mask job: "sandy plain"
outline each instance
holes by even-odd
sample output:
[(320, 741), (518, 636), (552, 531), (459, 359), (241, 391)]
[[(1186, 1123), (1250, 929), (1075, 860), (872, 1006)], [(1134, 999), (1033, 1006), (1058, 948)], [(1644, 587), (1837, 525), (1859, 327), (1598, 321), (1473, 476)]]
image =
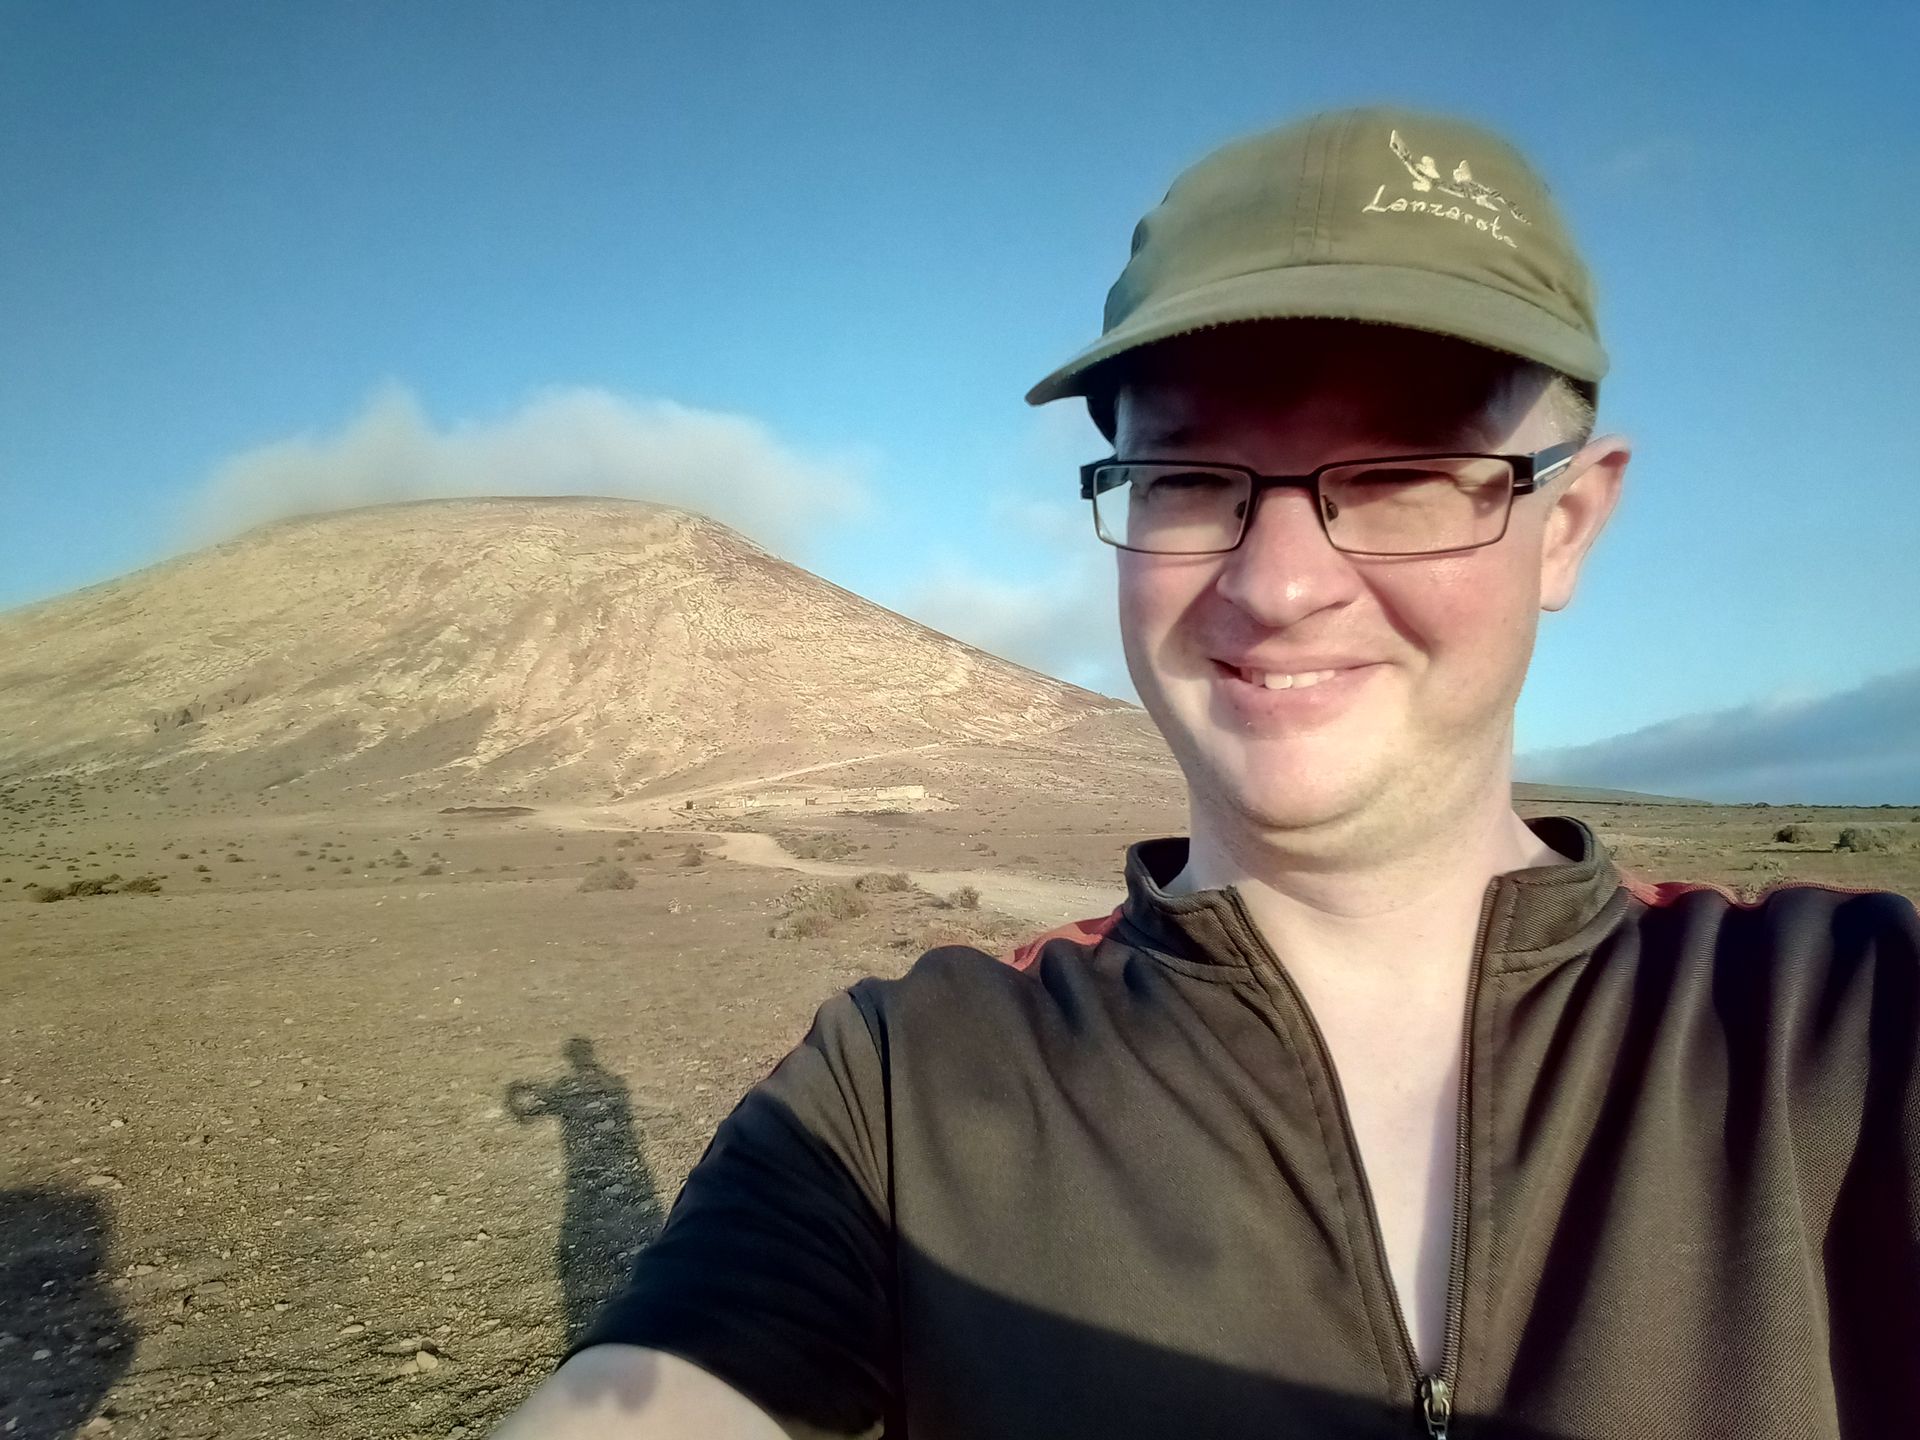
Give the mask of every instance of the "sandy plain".
[[(823, 999), (865, 974), (895, 975), (944, 942), (1002, 954), (1024, 937), (1117, 904), (1127, 844), (1185, 830), (1183, 784), (1143, 712), (966, 646), (819, 580), (699, 516), (589, 497), (431, 502), (295, 520), (0, 618), (0, 1437), (479, 1437), (549, 1372), (669, 1206), (721, 1117), (800, 1038)], [(1920, 893), (1920, 811), (1716, 808), (1523, 791), (1522, 812), (1579, 814), (1640, 871), (1753, 890), (1786, 877)], [(116, 875), (154, 892), (29, 898)], [(1887, 851), (1835, 851), (1843, 826), (1885, 828)], [(582, 889), (618, 866), (631, 888)], [(782, 808), (728, 809), (772, 791)]]
[[(577, 806), (503, 814), (408, 812), (125, 817), (72, 784), (14, 793), (0, 866), (0, 1427), (18, 1436), (480, 1436), (546, 1374), (648, 1236), (733, 1101), (795, 1043), (825, 996), (865, 974), (898, 974), (930, 945), (958, 941), (1000, 954), (1026, 934), (1115, 904), (1128, 842), (1183, 829), (1167, 794), (1147, 804), (1030, 807), (990, 778), (949, 809), (904, 813), (792, 813), (682, 820)], [(1920, 813), (1529, 801), (1521, 810), (1582, 815), (1628, 864), (1660, 877), (1712, 880), (1745, 890), (1788, 877), (1920, 892)], [(860, 891), (869, 909), (803, 938), (768, 934), (812, 893), (872, 872), (906, 872), (910, 889)], [(160, 892), (32, 902), (28, 886), (112, 873), (158, 875)], [(1863, 855), (1831, 850), (1842, 825), (1885, 826), (1897, 848)], [(582, 891), (582, 879), (603, 861), (633, 875), (631, 890)], [(980, 891), (977, 909), (947, 900), (962, 883)], [(1793, 821), (1811, 827), (1794, 845), (1771, 838)]]

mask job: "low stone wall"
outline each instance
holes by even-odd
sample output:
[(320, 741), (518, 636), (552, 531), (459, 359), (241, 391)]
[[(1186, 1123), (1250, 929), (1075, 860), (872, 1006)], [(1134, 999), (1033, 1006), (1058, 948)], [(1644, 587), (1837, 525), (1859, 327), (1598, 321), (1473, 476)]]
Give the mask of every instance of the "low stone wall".
[(759, 810), (821, 808), (829, 809), (882, 808), (893, 805), (909, 805), (929, 799), (924, 785), (906, 785), (806, 791), (754, 792), (682, 801), (681, 809), (698, 813), (736, 813)]

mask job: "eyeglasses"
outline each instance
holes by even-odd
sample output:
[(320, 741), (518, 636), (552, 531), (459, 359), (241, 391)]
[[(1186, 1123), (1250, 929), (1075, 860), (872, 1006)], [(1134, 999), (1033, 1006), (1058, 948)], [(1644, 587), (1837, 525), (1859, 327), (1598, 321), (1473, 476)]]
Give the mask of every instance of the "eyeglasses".
[(1432, 454), (1355, 460), (1324, 465), (1303, 476), (1263, 475), (1242, 467), (1180, 461), (1106, 459), (1081, 466), (1081, 497), (1092, 501), (1098, 538), (1121, 549), (1157, 554), (1214, 554), (1231, 552), (1242, 543), (1260, 494), (1272, 488), (1301, 488), (1313, 492), (1322, 529), (1335, 550), (1354, 555), (1401, 556), (1442, 553), (1491, 545), (1505, 536), (1514, 496), (1532, 493), (1564, 470), (1583, 446), (1568, 441), (1530, 455)]

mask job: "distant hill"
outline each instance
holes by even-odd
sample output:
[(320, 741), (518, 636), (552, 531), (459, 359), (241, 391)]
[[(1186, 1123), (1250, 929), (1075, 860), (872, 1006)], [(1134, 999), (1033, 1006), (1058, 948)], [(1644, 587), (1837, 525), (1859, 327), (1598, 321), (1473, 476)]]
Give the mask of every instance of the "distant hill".
[(65, 773), (215, 796), (261, 794), (471, 803), (639, 797), (800, 772), (932, 745), (1017, 742), (1046, 735), (1093, 715), (1133, 708), (978, 650), (845, 591), (702, 517), (638, 501), (514, 498), (396, 504), (276, 523), (227, 543), (0, 617), (0, 781)]
[(1672, 806), (1695, 806), (1710, 805), (1716, 802), (1620, 790), (1613, 790), (1550, 784), (1516, 783), (1512, 789), (1516, 800), (1544, 804), (1561, 803), (1597, 803)]

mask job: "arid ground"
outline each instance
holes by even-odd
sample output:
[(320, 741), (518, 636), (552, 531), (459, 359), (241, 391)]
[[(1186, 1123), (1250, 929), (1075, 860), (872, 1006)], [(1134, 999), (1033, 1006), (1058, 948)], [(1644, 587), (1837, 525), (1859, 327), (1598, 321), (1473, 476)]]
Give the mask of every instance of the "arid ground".
[[(864, 974), (894, 975), (943, 942), (1003, 953), (1024, 936), (1113, 908), (1128, 843), (1186, 828), (1180, 776), (1141, 711), (968, 647), (785, 564), (708, 520), (635, 502), (515, 499), (392, 506), (287, 523), (0, 618), (0, 1437), (478, 1437), (548, 1373), (660, 1218), (733, 1101), (799, 1040), (821, 1000)], [(1753, 889), (1790, 876), (1920, 893), (1920, 812), (1721, 808), (1522, 793), (1521, 809), (1582, 814), (1639, 870)], [(1884, 830), (1886, 850), (1835, 850), (1846, 826)]]
[[(545, 1374), (658, 1221), (721, 1116), (800, 1035), (821, 999), (864, 973), (897, 974), (928, 946), (953, 940), (1000, 952), (1024, 933), (1111, 907), (1126, 842), (1182, 829), (1170, 804), (1044, 813), (984, 790), (954, 809), (913, 813), (777, 814), (633, 828), (618, 810), (284, 816), (170, 821), (109, 819), (83, 790), (55, 786), (19, 802), (0, 849), (0, 1423), (11, 1436), (479, 1436)], [(1920, 816), (1911, 810), (1854, 812), (1528, 801), (1523, 810), (1581, 813), (1638, 869), (1747, 887), (1797, 876), (1920, 893)], [(159, 892), (30, 901), (27, 888), (113, 874), (159, 876)], [(1859, 855), (1830, 848), (1843, 825), (1884, 826), (1897, 848)], [(581, 889), (618, 865), (632, 888)], [(1772, 837), (1795, 821), (1810, 828), (1792, 844)]]

